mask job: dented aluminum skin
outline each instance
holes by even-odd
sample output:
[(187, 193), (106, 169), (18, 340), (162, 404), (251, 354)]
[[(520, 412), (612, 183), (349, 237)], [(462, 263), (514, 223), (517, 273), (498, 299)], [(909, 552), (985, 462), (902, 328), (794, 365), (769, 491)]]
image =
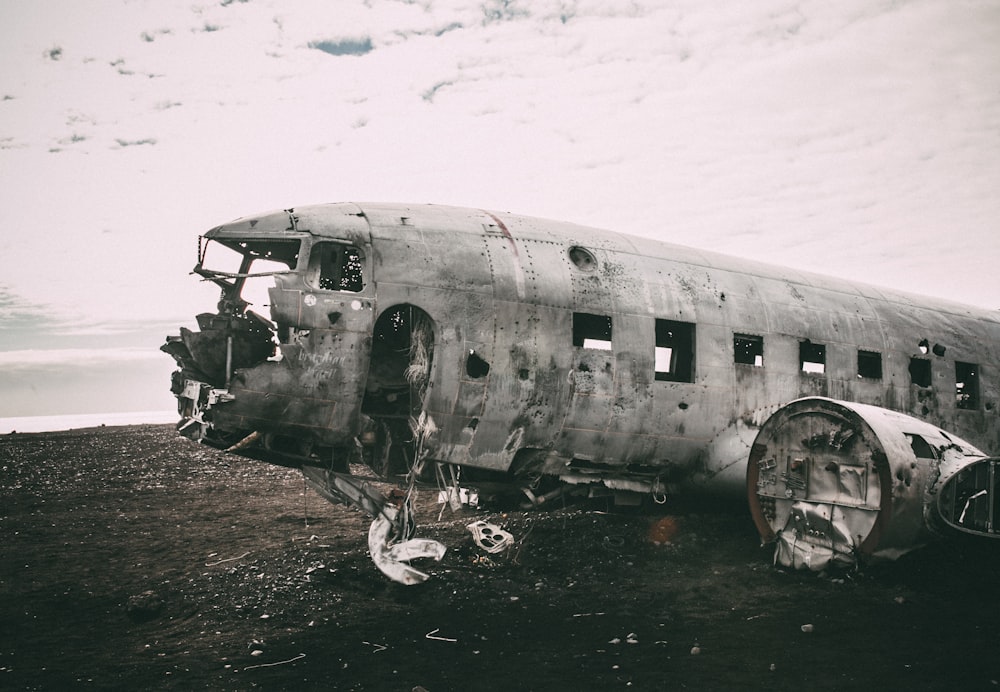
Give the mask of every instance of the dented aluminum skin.
[[(199, 331), (183, 330), (163, 346), (180, 365), (173, 382), (185, 436), (273, 463), (320, 466), (346, 475), (349, 462), (361, 461), (386, 478), (426, 463), (459, 465), (475, 478), (508, 484), (534, 498), (569, 490), (661, 496), (678, 491), (748, 493), (755, 500), (762, 466), (747, 463), (756, 440), (770, 449), (780, 439), (757, 440), (773, 416), (788, 416), (801, 399), (835, 402), (838, 414), (876, 441), (858, 455), (886, 454), (890, 464), (869, 466), (864, 499), (847, 502), (854, 518), (831, 522), (830, 532), (862, 537), (829, 541), (832, 552), (843, 547), (853, 559), (919, 545), (929, 526), (994, 537), (993, 506), (1000, 502), (1000, 469), (990, 460), (999, 454), (1000, 314), (602, 230), (496, 212), (451, 207), (340, 203), (273, 212), (220, 225), (204, 235), (206, 246), (222, 244), (245, 259), (236, 271), (215, 270), (201, 252), (195, 271), (223, 289), (218, 310), (198, 316)], [(947, 439), (972, 454), (917, 464), (906, 487), (889, 478), (908, 458), (897, 437), (917, 433), (941, 448)], [(754, 515), (764, 539), (783, 535), (825, 511), (796, 496), (801, 505), (779, 503), (780, 527), (758, 507)], [(273, 280), (265, 305), (244, 303), (244, 283)], [(844, 477), (843, 485), (857, 488), (862, 479)], [(972, 516), (963, 504), (976, 494)]]
[[(748, 496), (752, 516), (763, 539), (777, 541), (775, 561), (786, 566), (822, 570), (833, 564), (852, 566), (861, 558), (872, 556), (894, 558), (919, 545), (927, 536), (926, 527), (941, 528), (948, 526), (972, 533), (978, 532), (969, 508), (990, 511), (990, 502), (977, 502), (976, 496), (997, 503), (997, 495), (986, 490), (996, 483), (967, 492), (955, 484), (960, 474), (994, 466), (995, 461), (969, 443), (919, 419), (879, 407), (811, 396), (788, 404), (766, 422), (755, 440), (747, 471)], [(983, 533), (997, 535), (983, 524)]]

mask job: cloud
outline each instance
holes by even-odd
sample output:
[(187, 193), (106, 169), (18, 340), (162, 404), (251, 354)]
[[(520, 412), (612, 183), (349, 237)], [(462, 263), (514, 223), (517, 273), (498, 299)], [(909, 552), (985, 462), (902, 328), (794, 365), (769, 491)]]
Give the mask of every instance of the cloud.
[[(0, 283), (0, 321), (4, 334), (4, 340), (0, 349), (0, 359), (4, 353), (53, 352), (53, 344), (59, 344), (63, 351), (98, 351), (133, 348), (155, 351), (167, 334), (176, 333), (179, 326), (178, 321), (171, 317), (163, 317), (153, 314), (142, 318), (127, 314), (114, 319), (96, 319), (88, 311), (74, 312), (63, 305), (45, 305), (24, 298)], [(193, 315), (182, 322), (193, 322)]]
[(98, 411), (140, 411), (171, 410), (176, 404), (170, 390), (171, 373), (174, 368), (173, 361), (163, 353), (160, 360), (151, 355), (110, 350), (106, 353), (63, 349), (41, 354), (31, 353), (0, 354), (0, 390), (5, 394), (0, 400), (0, 418), (11, 417), (74, 414)]
[(59, 368), (83, 368), (98, 365), (118, 364), (151, 361), (171, 362), (169, 356), (157, 350), (138, 348), (92, 348), (86, 349), (73, 348), (69, 349), (35, 349), (0, 351), (0, 367), (8, 371), (23, 370), (53, 370)]
[(991, 3), (767, 1), (726, 5), (659, 0), (475, 0), (239, 2), (200, 0), (90, 3), (48, 1), (11, 4), (0, 27), (0, 153), (0, 277), (0, 323), (8, 348), (95, 349), (107, 335), (119, 346), (157, 345), (164, 332), (217, 304), (217, 290), (191, 276), (197, 234), (230, 219), (268, 209), (339, 200), (434, 202), (499, 209), (583, 223), (752, 258), (987, 306), (1000, 306), (1000, 284), (990, 263), (1000, 254), (1000, 198), (995, 191), (1000, 175), (1000, 99), (995, 76), (1000, 59), (1000, 6)]
[(35, 326), (39, 323), (53, 319), (53, 312), (49, 307), (23, 298), (13, 291), (6, 285), (0, 283), (0, 321), (9, 325), (26, 326)]

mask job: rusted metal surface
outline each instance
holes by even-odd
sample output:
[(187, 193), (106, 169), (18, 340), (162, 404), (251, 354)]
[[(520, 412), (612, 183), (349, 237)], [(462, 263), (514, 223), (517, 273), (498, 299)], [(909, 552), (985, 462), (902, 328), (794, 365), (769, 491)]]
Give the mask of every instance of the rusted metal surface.
[[(999, 454), (1000, 321), (995, 313), (575, 225), (478, 210), (431, 206), (330, 204), (269, 213), (217, 227), (205, 234), (205, 245), (226, 248), (240, 260), (229, 271), (210, 266), (206, 249), (195, 271), (223, 289), (217, 311), (199, 316), (199, 332), (183, 330), (163, 347), (180, 364), (174, 380), (184, 434), (226, 448), (257, 433), (241, 454), (346, 471), (348, 462), (364, 462), (386, 477), (426, 464), (455, 464), (486, 481), (503, 481), (541, 496), (559, 482), (614, 495), (707, 489), (743, 495), (751, 447), (764, 422), (797, 398), (822, 397), (900, 413), (975, 445), (985, 457)], [(956, 481), (949, 500), (955, 508), (972, 486), (979, 493), (998, 475), (994, 465), (983, 465), (975, 480)], [(983, 521), (959, 520), (962, 508), (941, 514), (943, 524), (969, 530)], [(258, 305), (247, 305), (249, 284), (273, 283)]]

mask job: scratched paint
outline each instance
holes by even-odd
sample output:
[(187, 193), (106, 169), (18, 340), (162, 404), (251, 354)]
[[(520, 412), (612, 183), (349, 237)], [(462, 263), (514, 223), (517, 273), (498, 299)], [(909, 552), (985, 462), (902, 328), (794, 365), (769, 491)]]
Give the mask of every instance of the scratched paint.
[[(1000, 380), (991, 365), (1000, 361), (1000, 321), (995, 313), (774, 267), (597, 229), (497, 212), (434, 206), (329, 204), (262, 214), (215, 228), (204, 237), (244, 256), (240, 270), (222, 274), (199, 264), (195, 271), (221, 289), (218, 312), (199, 317), (200, 332), (183, 331), (163, 348), (179, 363), (173, 382), (185, 434), (221, 447), (252, 438), (239, 452), (286, 464), (369, 464), (377, 473), (404, 474), (433, 464), (463, 466), (467, 476), (507, 484), (514, 493), (530, 492), (533, 482), (568, 483), (588, 494), (654, 494), (666, 487), (683, 492), (755, 493), (760, 481), (775, 491), (759, 495), (758, 528), (777, 540), (785, 561), (808, 566), (902, 551), (932, 526), (992, 536), (992, 456), (1000, 453)], [(805, 397), (811, 402), (834, 401), (857, 429), (872, 428), (870, 447), (889, 459), (887, 468), (857, 459), (831, 460), (819, 471), (812, 460), (773, 478), (754, 456)], [(926, 425), (971, 453), (965, 466), (938, 449), (936, 467), (898, 441)], [(262, 257), (272, 263), (269, 318), (255, 315), (240, 295)], [(740, 338), (756, 350), (752, 361), (738, 351)], [(911, 429), (882, 430), (899, 415)], [(850, 501), (834, 501), (819, 490), (828, 486)], [(747, 490), (747, 471), (761, 473)]]

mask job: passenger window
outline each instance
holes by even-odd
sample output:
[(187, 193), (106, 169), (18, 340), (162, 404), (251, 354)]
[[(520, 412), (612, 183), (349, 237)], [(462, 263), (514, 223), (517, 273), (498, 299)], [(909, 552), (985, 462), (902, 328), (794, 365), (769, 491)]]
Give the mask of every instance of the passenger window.
[(754, 335), (734, 334), (734, 362), (738, 364), (744, 364), (759, 367), (763, 367), (763, 337)]
[(657, 319), (655, 327), (656, 335), (654, 368), (656, 381), (694, 382), (695, 325), (691, 323)]
[(925, 388), (930, 387), (932, 382), (931, 367), (931, 362), (927, 359), (912, 357), (910, 360), (909, 371), (912, 384)]
[(573, 313), (573, 346), (599, 350), (612, 350), (612, 321), (609, 316), (597, 315), (585, 313)]
[(978, 365), (964, 362), (956, 362), (956, 406), (960, 409), (979, 409), (979, 370)]
[(824, 344), (815, 344), (808, 340), (800, 342), (800, 371), (813, 374), (821, 374), (825, 373), (825, 366), (826, 352)]
[(363, 254), (357, 247), (330, 242), (321, 242), (313, 246), (310, 259), (310, 272), (311, 282), (321, 290), (360, 292), (364, 287), (364, 269)]
[(859, 378), (870, 379), (882, 379), (882, 358), (881, 353), (861, 350), (859, 350), (857, 357), (857, 369)]

